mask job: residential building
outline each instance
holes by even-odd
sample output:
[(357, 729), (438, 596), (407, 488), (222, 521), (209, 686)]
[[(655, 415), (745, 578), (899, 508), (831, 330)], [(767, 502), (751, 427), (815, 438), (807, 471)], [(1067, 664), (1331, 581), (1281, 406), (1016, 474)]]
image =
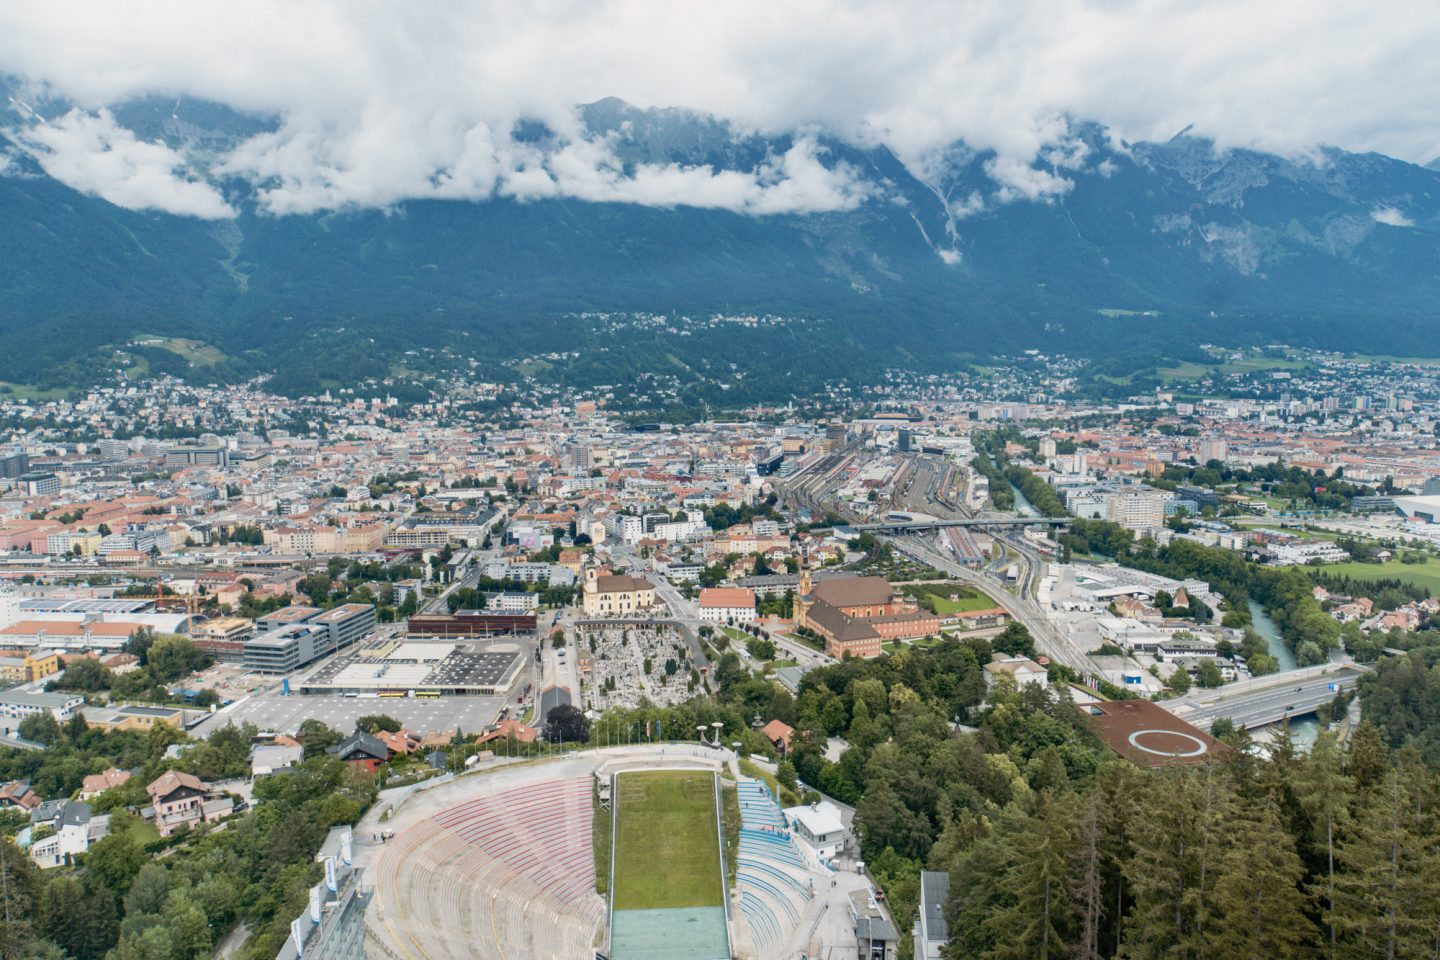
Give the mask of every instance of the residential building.
[(172, 770), (161, 775), (146, 788), (151, 801), (148, 818), (152, 819), (162, 837), (168, 837), (181, 828), (191, 827), (221, 819), (233, 812), (233, 801), (226, 797), (220, 797), (206, 784), (193, 774)]
[(121, 785), (129, 781), (132, 776), (131, 772), (112, 767), (98, 774), (89, 775), (84, 778), (79, 799), (87, 801), (93, 799), (113, 787)]
[(987, 690), (993, 688), (996, 679), (1003, 674), (1013, 677), (1017, 690), (1031, 683), (1047, 690), (1049, 686), (1047, 669), (1026, 656), (1007, 656), (999, 652), (992, 654), (992, 661), (984, 665)]
[(20, 725), (26, 718), (47, 712), (60, 723), (66, 722), (85, 703), (83, 698), (72, 694), (32, 692), (17, 690), (0, 691), (0, 733), (11, 734), (18, 731)]
[(760, 731), (772, 744), (782, 757), (788, 754), (795, 731), (792, 727), (778, 719), (773, 719), (763, 726)]
[(752, 622), (755, 618), (756, 597), (753, 591), (742, 587), (715, 587), (701, 589), (699, 600), (699, 618), (710, 622), (735, 624)]
[(40, 804), (31, 812), (31, 827), (24, 833), (22, 846), (28, 845), (28, 852), (33, 862), (42, 869), (58, 867), (70, 862), (72, 857), (86, 852), (92, 843), (108, 835), (109, 816), (95, 816), (89, 803), (77, 800), (61, 799)]
[(531, 592), (500, 592), (486, 594), (485, 609), (504, 613), (524, 613), (537, 610), (539, 603), (539, 594)]
[(1164, 524), (1164, 505), (1165, 495), (1160, 491), (1145, 487), (1141, 488), (1125, 488), (1114, 492), (1109, 498), (1107, 506), (1107, 519), (1131, 530), (1143, 532), (1160, 530)]
[(15, 780), (0, 784), (0, 809), (9, 809), (16, 808), (28, 811), (38, 807), (42, 801), (40, 796), (31, 787), (29, 779)]
[(328, 752), (336, 756), (343, 762), (361, 767), (373, 773), (390, 758), (390, 749), (376, 737), (363, 731), (357, 730), (353, 734), (337, 745), (328, 748)]
[(59, 492), (61, 488), (61, 483), (59, 478), (56, 474), (47, 472), (34, 472), (20, 475), (16, 480), (16, 486), (24, 495), (32, 497), (52, 495)]

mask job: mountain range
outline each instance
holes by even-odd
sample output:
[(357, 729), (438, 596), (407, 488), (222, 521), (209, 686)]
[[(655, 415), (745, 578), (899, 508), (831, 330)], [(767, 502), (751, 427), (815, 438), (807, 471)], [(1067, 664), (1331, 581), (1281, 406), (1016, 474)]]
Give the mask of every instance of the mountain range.
[[(1440, 355), (1433, 327), (1440, 296), (1440, 171), (1387, 157), (1328, 148), (1297, 158), (1218, 146), (1184, 131), (1166, 142), (1123, 143), (1098, 124), (1073, 121), (1064, 140), (1029, 171), (1044, 184), (1043, 196), (1027, 198), (996, 176), (995, 153), (958, 144), (908, 164), (887, 146), (810, 133), (819, 163), (864, 185), (864, 197), (844, 209), (776, 214), (577, 199), (404, 200), (380, 209), (349, 208), (283, 216), (265, 211), (259, 184), (208, 173), (237, 215), (216, 221), (123, 207), (60, 182), (25, 145), (24, 128), (70, 110), (62, 100), (21, 100), (13, 83), (0, 117), (0, 381), (48, 385), (79, 383), (141, 357), (184, 373), (188, 364), (132, 344), (138, 335), (204, 340), (226, 358), (205, 372), (213, 378), (274, 371), (292, 391), (393, 371), (408, 349), (512, 372), (515, 359), (553, 355), (540, 365), (566, 383), (610, 383), (651, 373), (720, 381), (731, 363), (752, 393), (782, 393), (811, 378), (905, 366), (938, 371), (1031, 348), (1108, 360), (1188, 356), (1202, 343), (1296, 345), (1410, 356)], [(613, 98), (579, 108), (584, 128), (625, 166), (672, 164), (754, 173), (796, 146), (794, 135), (761, 136), (681, 109), (640, 109)], [(161, 141), (199, 158), (218, 157), (277, 123), (209, 103), (147, 98), (113, 106), (113, 119), (143, 141)], [(784, 326), (702, 323), (716, 315), (784, 318)], [(597, 315), (661, 314), (668, 324), (614, 324)], [(538, 124), (519, 133), (543, 149), (552, 132)]]

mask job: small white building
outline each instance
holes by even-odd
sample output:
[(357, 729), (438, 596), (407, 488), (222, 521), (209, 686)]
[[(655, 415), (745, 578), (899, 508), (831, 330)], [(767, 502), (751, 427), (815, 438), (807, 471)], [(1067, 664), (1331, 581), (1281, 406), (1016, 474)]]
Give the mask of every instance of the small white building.
[[(33, 862), (42, 869), (46, 869), (62, 866), (73, 856), (85, 853), (90, 845), (108, 834), (109, 815), (95, 816), (90, 805), (84, 802), (67, 799), (42, 803), (31, 815), (31, 825), (22, 836), (22, 845), (28, 844), (28, 852)], [(34, 838), (37, 833), (47, 834), (38, 840)]]
[(1035, 684), (1043, 688), (1049, 688), (1048, 670), (1026, 656), (1008, 656), (998, 653), (993, 655), (992, 661), (984, 666), (987, 689), (992, 688), (997, 677), (1006, 673), (1014, 678), (1018, 690), (1028, 684)]
[(501, 592), (486, 594), (486, 609), (497, 612), (510, 613), (527, 613), (538, 609), (539, 599), (539, 594), (531, 592)]
[(844, 844), (846, 832), (839, 808), (827, 801), (821, 801), (816, 804), (786, 808), (783, 812), (792, 827), (793, 835), (811, 849), (821, 860), (831, 860), (838, 856)]
[(67, 694), (9, 690), (0, 693), (0, 733), (11, 734), (18, 730), (21, 722), (28, 717), (47, 712), (63, 725), (84, 703), (83, 697)]
[(716, 587), (702, 589), (699, 600), (699, 615), (702, 620), (717, 623), (749, 623), (755, 619), (756, 598), (753, 591), (742, 587)]

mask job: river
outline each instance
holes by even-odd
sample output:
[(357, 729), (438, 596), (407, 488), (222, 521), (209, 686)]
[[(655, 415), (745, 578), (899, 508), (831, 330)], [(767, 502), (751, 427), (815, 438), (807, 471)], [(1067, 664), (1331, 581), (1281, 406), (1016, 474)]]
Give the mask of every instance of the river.
[(1028, 500), (1017, 486), (1010, 484), (1012, 490), (1014, 495), (1015, 505), (1014, 503), (1015, 511), (1018, 515), (1028, 517), (1039, 517), (1040, 513)]
[[(1297, 664), (1293, 653), (1280, 634), (1277, 626), (1258, 602), (1252, 599), (1248, 604), (1253, 628), (1266, 640), (1268, 652), (1278, 660), (1280, 674), (1297, 669)], [(1313, 714), (1290, 721), (1292, 739), (1297, 747), (1306, 750), (1314, 743), (1320, 731), (1320, 724)], [(1271, 725), (1254, 731), (1258, 739), (1264, 739), (1277, 725)]]

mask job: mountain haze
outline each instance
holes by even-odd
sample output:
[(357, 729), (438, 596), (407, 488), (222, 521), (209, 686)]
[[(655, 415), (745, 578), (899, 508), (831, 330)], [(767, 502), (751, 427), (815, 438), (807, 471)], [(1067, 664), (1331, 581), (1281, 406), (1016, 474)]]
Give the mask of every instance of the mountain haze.
[[(936, 155), (904, 162), (882, 143), (860, 146), (818, 133), (804, 144), (827, 170), (855, 185), (859, 199), (845, 209), (775, 214), (576, 199), (407, 200), (387, 206), (279, 216), (265, 211), (260, 184), (214, 172), (229, 150), (275, 124), (211, 104), (151, 97), (112, 108), (117, 125), (181, 149), (235, 210), (234, 218), (210, 220), (125, 208), (60, 183), (24, 145), (24, 126), (65, 114), (66, 103), (20, 101), (12, 96), (4, 121), (0, 175), (0, 381), (37, 382), (46, 370), (79, 380), (103, 371), (112, 355), (86, 345), (118, 345), (141, 333), (205, 339), (232, 357), (232, 374), (304, 365), (303, 384), (344, 355), (356, 372), (375, 373), (406, 348), (447, 346), (492, 361), (573, 347), (575, 313), (644, 312), (701, 318), (717, 313), (775, 315), (812, 322), (803, 338), (823, 366), (910, 364), (936, 368), (1031, 347), (1101, 357), (1127, 351), (1182, 352), (1198, 343), (1284, 343), (1408, 355), (1436, 355), (1432, 331), (1440, 290), (1440, 172), (1386, 157), (1324, 148), (1306, 159), (1227, 149), (1184, 133), (1164, 143), (1115, 143), (1103, 127), (1078, 121), (1032, 171), (1030, 196), (995, 176), (996, 155), (957, 144)], [(771, 178), (800, 138), (740, 132), (717, 120), (676, 109), (642, 110), (611, 98), (578, 110), (589, 137), (612, 148), (623, 178), (645, 164), (699, 165)], [(679, 344), (679, 370), (722, 350), (743, 365), (768, 351), (764, 332)], [(543, 151), (556, 134), (537, 123), (516, 133)], [(349, 355), (336, 353), (336, 341), (358, 333), (375, 341)]]

